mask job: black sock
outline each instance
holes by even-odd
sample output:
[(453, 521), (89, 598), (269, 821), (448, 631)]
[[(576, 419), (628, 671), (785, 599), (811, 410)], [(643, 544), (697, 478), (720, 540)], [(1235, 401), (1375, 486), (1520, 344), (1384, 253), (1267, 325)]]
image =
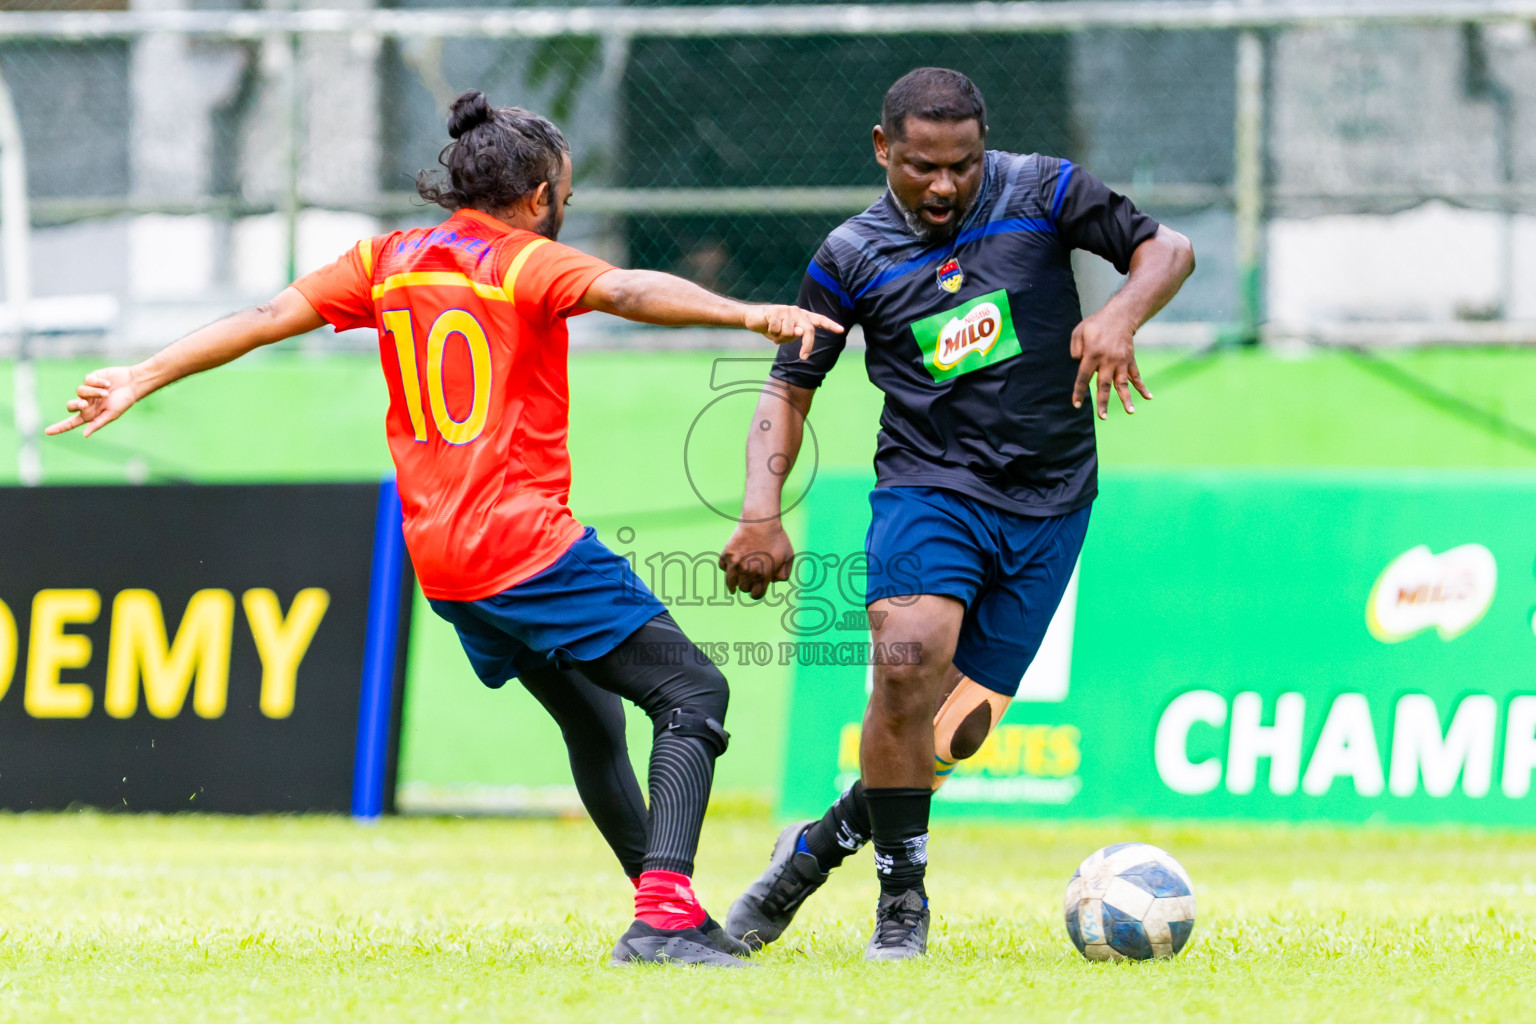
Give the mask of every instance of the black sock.
[(867, 804), (875, 855), (875, 859), (882, 895), (897, 896), (908, 890), (917, 890), (926, 900), (926, 892), (923, 885), (927, 861), (928, 826), (932, 789), (924, 788), (871, 788), (863, 791)]
[(807, 851), (812, 854), (823, 872), (831, 871), (868, 842), (871, 834), (868, 807), (862, 780), (858, 780), (832, 804), (821, 820), (810, 825), (803, 837)]

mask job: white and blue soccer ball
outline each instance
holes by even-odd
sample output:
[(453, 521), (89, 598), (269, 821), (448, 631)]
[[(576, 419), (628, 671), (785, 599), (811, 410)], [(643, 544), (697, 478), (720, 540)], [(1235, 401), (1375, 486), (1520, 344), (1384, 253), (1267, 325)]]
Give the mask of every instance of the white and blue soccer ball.
[(1089, 960), (1149, 959), (1174, 956), (1187, 944), (1195, 922), (1195, 900), (1189, 873), (1167, 852), (1148, 844), (1127, 842), (1110, 845), (1087, 857), (1069, 881), (1065, 901), (1066, 928), (1075, 947)]

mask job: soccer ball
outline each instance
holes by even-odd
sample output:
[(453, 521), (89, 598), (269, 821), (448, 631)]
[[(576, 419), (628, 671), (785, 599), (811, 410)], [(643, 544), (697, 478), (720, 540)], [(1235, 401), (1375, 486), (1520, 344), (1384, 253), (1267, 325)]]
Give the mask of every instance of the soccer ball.
[(1064, 921), (1073, 944), (1089, 960), (1150, 959), (1176, 955), (1189, 940), (1195, 920), (1195, 902), (1190, 877), (1180, 864), (1165, 851), (1147, 844), (1126, 842), (1109, 845), (1086, 858), (1067, 884)]

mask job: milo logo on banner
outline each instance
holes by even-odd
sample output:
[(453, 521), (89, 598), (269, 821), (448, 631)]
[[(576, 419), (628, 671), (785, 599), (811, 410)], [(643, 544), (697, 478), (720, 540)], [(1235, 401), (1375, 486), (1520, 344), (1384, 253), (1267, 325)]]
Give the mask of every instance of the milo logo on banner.
[(1455, 639), (1483, 619), (1494, 599), (1497, 581), (1497, 566), (1493, 555), (1483, 544), (1463, 544), (1436, 556), (1427, 545), (1417, 545), (1392, 561), (1378, 578), (1368, 599), (1366, 613), (1368, 628), (1373, 636), (1386, 643), (1398, 643), (1430, 628), (1436, 628), (1442, 640)]
[(1021, 349), (1013, 323), (1006, 290), (1000, 289), (978, 297), (950, 310), (914, 322), (911, 327), (915, 339), (924, 356), (924, 364), (936, 382), (947, 380), (964, 373), (1000, 362), (1020, 354)]

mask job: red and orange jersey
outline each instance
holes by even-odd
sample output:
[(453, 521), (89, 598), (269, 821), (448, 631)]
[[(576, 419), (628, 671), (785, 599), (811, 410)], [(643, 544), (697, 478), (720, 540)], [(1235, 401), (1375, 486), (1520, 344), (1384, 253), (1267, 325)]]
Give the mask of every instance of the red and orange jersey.
[(613, 267), (607, 263), (529, 231), (513, 229), (478, 211), (462, 210), (441, 225), (365, 239), (332, 264), (301, 279), (293, 286), (337, 329), (376, 327), (390, 400), (386, 428), (404, 511), (405, 538), (424, 594), (443, 600), (476, 600), (500, 592), (553, 564), (582, 533), (567, 504), (571, 476), (568, 450), (567, 317), (585, 311), (577, 304), (596, 278)]

